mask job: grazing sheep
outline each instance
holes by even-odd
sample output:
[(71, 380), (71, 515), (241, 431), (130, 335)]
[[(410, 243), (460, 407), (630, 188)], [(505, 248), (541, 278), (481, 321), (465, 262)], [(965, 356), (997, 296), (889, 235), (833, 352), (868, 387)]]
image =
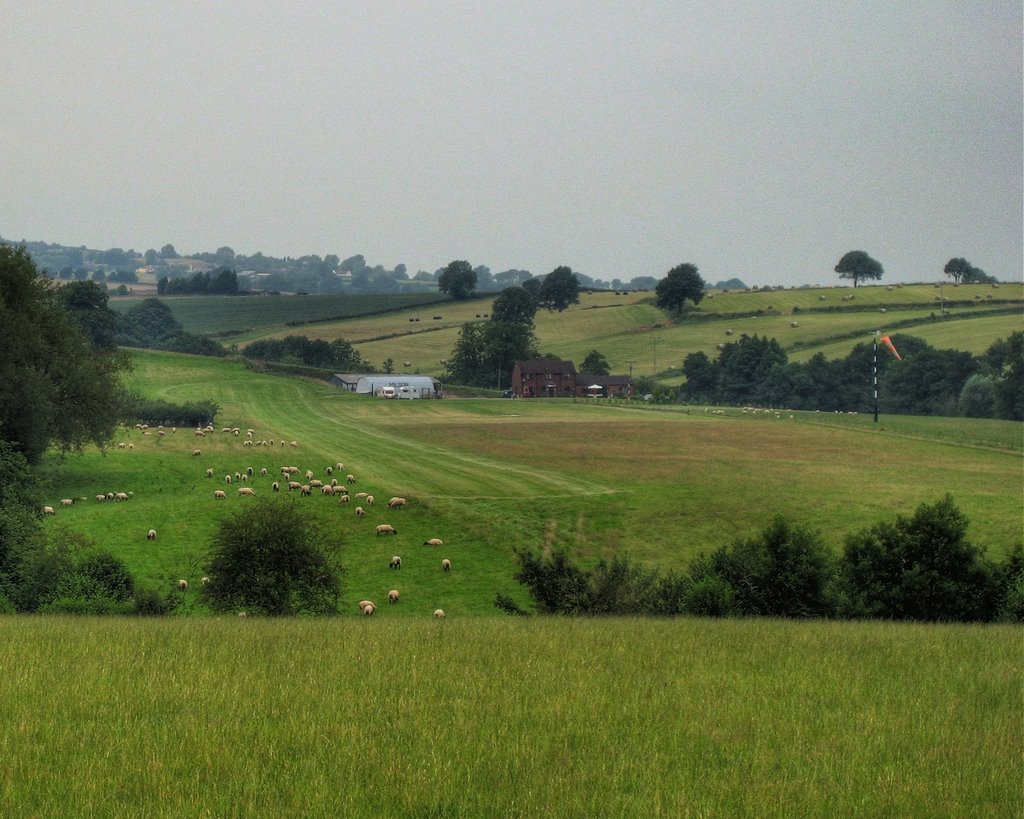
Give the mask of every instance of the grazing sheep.
[(65, 498), (60, 500), (60, 505), (63, 507), (68, 507), (72, 506), (74, 502), (73, 499)]
[(187, 580), (183, 579), (179, 579), (178, 584), (178, 588), (183, 591), (188, 590), (188, 584)]
[(442, 568), (444, 572), (449, 572), (451, 569), (451, 561), (448, 559), (442, 559)]
[(279, 482), (276, 481), (272, 483), (272, 491), (276, 492), (280, 490), (280, 486)]
[(335, 469), (339, 472), (345, 471), (344, 470), (344, 464), (340, 462), (338, 462), (335, 467)]
[(388, 592), (388, 598), (390, 604), (394, 604), (398, 602), (400, 596), (398, 590), (393, 589)]
[(342, 493), (339, 499), (339, 504), (342, 504), (350, 502), (350, 498), (349, 495)]
[(372, 616), (375, 612), (375, 606), (371, 603), (363, 608), (362, 612), (364, 616)]
[(443, 609), (436, 609), (433, 614), (434, 619), (439, 620), (443, 620), (446, 616)]
[(356, 477), (352, 474), (347, 474), (346, 479), (347, 483), (352, 484), (356, 483)]
[(359, 492), (354, 495), (355, 498), (359, 500), (364, 499), (368, 496), (366, 492)]
[(155, 529), (150, 529), (147, 534), (147, 539), (153, 542), (156, 538), (157, 533)]
[(360, 600), (357, 605), (362, 613), (366, 606), (373, 606), (372, 601), (366, 600)]
[(133, 450), (134, 448), (134, 444), (132, 443), (128, 443), (127, 448), (129, 450)]
[(333, 467), (329, 466), (327, 466), (325, 471), (328, 476), (331, 476), (333, 473)]
[[(338, 482), (336, 478), (332, 478), (330, 482), (331, 487), (336, 487), (338, 486)], [(347, 492), (347, 489), (343, 490)]]
[(119, 442), (117, 446), (117, 448), (122, 450), (126, 449), (127, 445), (125, 442)]
[(248, 481), (248, 477), (249, 477), (247, 474), (243, 473), (240, 477), (240, 481), (244, 483)]
[(227, 496), (225, 491), (221, 490), (215, 490), (213, 494), (215, 499), (226, 499)]
[(373, 505), (374, 501), (374, 496), (372, 495), (366, 495), (365, 502), (366, 500), (367, 505)]
[(201, 453), (202, 454), (200, 449), (194, 449), (191, 456), (196, 457), (201, 456)]
[(106, 497), (108, 501), (116, 499), (115, 498), (115, 496), (113, 492), (107, 492)]
[(53, 507), (49, 506), (43, 506), (43, 516), (55, 515), (55, 511)]
[(302, 484), (296, 481), (288, 481), (288, 490), (291, 491), (295, 489), (302, 489)]
[(234, 476), (235, 481), (240, 481), (241, 479), (241, 473), (237, 472), (236, 472)]
[(205, 586), (209, 584), (210, 580), (209, 576), (205, 576), (201, 578), (201, 584)]
[(309, 481), (309, 486), (312, 488), (322, 488), (324, 485), (322, 481), (318, 479), (313, 479)]
[[(365, 511), (362, 506), (357, 506), (355, 509), (355, 513), (357, 517), (361, 517), (365, 515)], [(345, 499), (347, 500), (347, 496)]]
[(432, 538), (425, 541), (423, 545), (434, 546), (440, 546), (444, 545), (443, 540), (439, 538)]
[(106, 494), (97, 494), (96, 497), (97, 502), (104, 502), (108, 499), (107, 498)]
[(247, 614), (245, 611), (241, 611), (237, 614), (239, 618), (247, 618)]
[(301, 485), (300, 490), (302, 496), (309, 496), (312, 490), (309, 484)]
[(397, 530), (392, 526), (388, 524), (381, 524), (376, 527), (376, 536), (387, 535), (397, 535)]
[(284, 476), (288, 476), (291, 474), (290, 469), (290, 467), (286, 466), (280, 468), (280, 473)]
[(238, 492), (239, 496), (256, 496), (255, 490), (249, 487), (239, 487)]
[(214, 474), (214, 470), (212, 468), (208, 468), (206, 471), (206, 475), (208, 478), (212, 478)]
[(246, 469), (246, 474), (251, 477), (254, 476), (254, 470), (251, 466)]
[(124, 492), (115, 493), (114, 498), (115, 501), (129, 501), (129, 495)]
[(320, 486), (322, 495), (334, 495), (334, 487), (329, 485), (324, 486)]
[(389, 562), (389, 568), (394, 569), (401, 569), (402, 560), (400, 556), (396, 555), (391, 558)]
[(314, 476), (314, 474), (312, 470), (307, 470), (305, 473), (305, 477), (307, 481), (310, 481)]
[(261, 468), (261, 469), (260, 473), (261, 477), (266, 477), (269, 471), (265, 468)]
[(227, 484), (231, 484), (233, 479), (231, 475), (229, 474), (225, 476), (225, 483)]
[(402, 497), (392, 497), (388, 502), (388, 507), (394, 509), (399, 508), (403, 506), (407, 503), (406, 499)]
[(295, 440), (293, 440), (289, 442), (289, 446), (292, 448), (297, 448), (299, 443)]

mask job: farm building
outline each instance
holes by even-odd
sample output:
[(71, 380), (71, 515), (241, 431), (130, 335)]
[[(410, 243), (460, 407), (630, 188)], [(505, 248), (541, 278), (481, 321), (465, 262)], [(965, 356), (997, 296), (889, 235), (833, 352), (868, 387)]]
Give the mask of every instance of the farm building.
[(355, 393), (382, 396), (394, 397), (427, 398), (439, 398), (443, 397), (442, 385), (431, 377), (423, 375), (393, 374), (360, 375), (356, 385)]
[(353, 373), (334, 373), (327, 383), (336, 386), (351, 392), (355, 392), (360, 378), (364, 377), (363, 374)]
[(603, 397), (618, 396), (627, 397), (633, 394), (631, 379), (628, 375), (607, 375), (577, 374), (576, 397)]
[(631, 378), (627, 375), (600, 375), (577, 373), (573, 361), (541, 360), (516, 362), (512, 375), (512, 391), (516, 397), (586, 397), (631, 396), (633, 392)]
[(523, 397), (570, 397), (575, 394), (577, 373), (574, 363), (570, 361), (541, 359), (529, 361), (517, 361), (513, 369), (512, 378), (512, 388), (515, 395)]

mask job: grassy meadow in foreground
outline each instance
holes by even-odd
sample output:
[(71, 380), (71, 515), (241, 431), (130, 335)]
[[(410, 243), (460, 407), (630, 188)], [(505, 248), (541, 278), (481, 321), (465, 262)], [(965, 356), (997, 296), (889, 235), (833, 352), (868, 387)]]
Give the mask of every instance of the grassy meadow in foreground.
[(1021, 696), (1022, 645), (1019, 628), (768, 621), (470, 618), (418, 623), (371, 620), (135, 620), (0, 617), (0, 700), (5, 706), (0, 728), (0, 801), (8, 816), (102, 815), (193, 816), (572, 816), (1010, 816), (1021, 810), (1024, 727)]
[[(294, 465), (327, 480), (326, 467), (340, 462), (358, 479), (351, 492), (367, 491), (378, 499), (363, 518), (328, 496), (289, 497), (344, 538), (343, 562), (348, 572), (342, 610), (354, 612), (359, 599), (385, 600), (388, 589), (397, 586), (407, 604), (393, 614), (426, 616), (438, 606), (460, 613), (492, 613), (497, 591), (528, 603), (515, 579), (514, 547), (564, 546), (585, 564), (619, 553), (661, 570), (686, 568), (695, 555), (761, 531), (777, 513), (820, 530), (828, 544), (838, 551), (846, 535), (950, 494), (971, 521), (970, 538), (1001, 560), (1021, 535), (1021, 424), (1009, 422), (887, 417), (876, 427), (869, 417), (809, 413), (718, 416), (695, 408), (632, 408), (617, 402), (462, 400), (391, 402), (350, 395), (322, 383), (253, 373), (236, 362), (161, 353), (136, 353), (132, 385), (143, 393), (177, 401), (212, 398), (223, 407), (213, 436), (195, 439), (189, 429), (161, 437), (124, 429), (119, 437), (134, 448), (45, 463), (46, 501), (58, 509), (47, 528), (83, 534), (123, 558), (143, 584), (168, 590), (182, 577), (194, 584), (206, 572), (202, 556), (219, 519), (269, 497), (281, 466)], [(242, 498), (223, 479), (251, 466), (257, 498)], [(244, 447), (244, 439), (219, 432), (220, 425), (256, 429), (256, 440), (276, 441), (273, 447)], [(133, 491), (130, 503), (96, 503), (97, 492)], [(373, 528), (384, 521), (399, 528), (396, 537), (376, 537)], [(410, 499), (404, 510), (388, 510), (385, 501), (395, 494)], [(404, 557), (401, 573), (386, 568), (393, 554)], [(84, 498), (69, 509), (58, 507), (62, 497)], [(443, 538), (443, 548), (424, 547), (425, 539)], [(440, 571), (442, 557), (455, 565), (450, 575)], [(144, 538), (150, 526), (159, 532), (155, 544)], [(214, 489), (228, 489), (227, 500), (214, 500)], [(192, 611), (196, 595), (188, 592), (184, 611)]]

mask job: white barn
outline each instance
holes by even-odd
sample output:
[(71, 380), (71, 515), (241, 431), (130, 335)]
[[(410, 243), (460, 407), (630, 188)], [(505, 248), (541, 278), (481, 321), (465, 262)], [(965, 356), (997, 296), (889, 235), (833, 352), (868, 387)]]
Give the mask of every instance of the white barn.
[(394, 374), (361, 375), (356, 385), (355, 392), (359, 394), (380, 395), (382, 388), (387, 387), (393, 388), (397, 397), (434, 398), (443, 398), (441, 384), (430, 376), (420, 375)]

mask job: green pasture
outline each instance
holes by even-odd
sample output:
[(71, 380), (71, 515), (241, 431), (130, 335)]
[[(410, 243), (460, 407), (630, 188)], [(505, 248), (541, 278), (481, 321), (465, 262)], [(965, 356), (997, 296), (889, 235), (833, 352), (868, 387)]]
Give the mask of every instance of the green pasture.
[[(124, 559), (146, 585), (171, 589), (179, 578), (195, 583), (204, 573), (203, 552), (219, 519), (270, 496), (281, 467), (293, 465), (329, 481), (326, 468), (340, 462), (357, 480), (350, 490), (371, 492), (377, 500), (364, 518), (329, 496), (288, 497), (345, 539), (346, 610), (363, 597), (383, 601), (389, 588), (399, 587), (404, 603), (383, 616), (421, 614), (439, 606), (460, 613), (489, 613), (499, 590), (527, 602), (514, 577), (516, 547), (564, 546), (586, 564), (619, 552), (663, 570), (685, 568), (695, 555), (762, 530), (777, 512), (818, 529), (837, 551), (847, 534), (951, 494), (971, 520), (971, 538), (1000, 559), (1021, 536), (1021, 424), (960, 419), (888, 419), (875, 427), (868, 416), (834, 416), (820, 413), (746, 414), (734, 409), (720, 415), (693, 408), (654, 409), (617, 402), (450, 399), (438, 401), (387, 401), (349, 394), (319, 382), (252, 373), (237, 362), (153, 352), (135, 352), (131, 386), (146, 395), (177, 401), (213, 399), (223, 407), (212, 435), (197, 439), (191, 430), (146, 435), (136, 429), (121, 429), (117, 439), (132, 447), (44, 463), (46, 502), (58, 509), (45, 526), (84, 534)], [(234, 475), (252, 466), (257, 498), (238, 497)], [(127, 503), (96, 502), (98, 492), (134, 492)], [(373, 527), (385, 521), (398, 527), (398, 536), (377, 538)], [(384, 502), (394, 495), (410, 499), (405, 509), (389, 510)], [(268, 446), (244, 446), (246, 428)], [(393, 554), (404, 557), (401, 573), (386, 567)], [(446, 541), (440, 549), (421, 545), (434, 536)], [(455, 564), (450, 575), (440, 571), (442, 557)], [(67, 509), (58, 506), (64, 498), (85, 498)], [(240, 438), (220, 431), (223, 426), (242, 428)], [(151, 526), (159, 532), (155, 544), (144, 538)], [(226, 489), (228, 500), (214, 500), (215, 489)]]
[[(287, 330), (286, 325), (302, 324), (438, 303), (448, 301), (443, 294), (434, 292), (422, 294), (319, 295), (260, 296), (178, 296), (160, 297), (187, 332), (204, 335), (239, 335), (256, 331), (263, 336), (269, 329), (281, 329), (285, 335), (304, 332), (294, 326)], [(109, 306), (116, 311), (125, 312), (138, 303), (138, 299), (112, 299)]]
[[(775, 337), (798, 362), (821, 350), (829, 357), (844, 357), (858, 342), (871, 339), (875, 331), (912, 333), (935, 338), (940, 345), (979, 352), (1021, 326), (1019, 314), (985, 315), (985, 311), (1006, 310), (1006, 305), (989, 304), (987, 296), (1024, 302), (1022, 287), (969, 285), (942, 288), (951, 315), (964, 317), (962, 321), (937, 322), (939, 289), (927, 284), (899, 287), (828, 288), (714, 293), (686, 318), (674, 321), (655, 306), (653, 292), (616, 293), (608, 291), (581, 294), (580, 303), (561, 313), (538, 312), (535, 322), (540, 351), (579, 362), (594, 348), (605, 354), (614, 373), (627, 373), (632, 365), (634, 375), (658, 374), (666, 384), (681, 380), (677, 372), (688, 354), (701, 350), (714, 358), (718, 346), (745, 334)], [(302, 333), (328, 340), (344, 338), (377, 367), (390, 357), (399, 369), (442, 376), (463, 323), (486, 320), (494, 294), (490, 294), (471, 300), (312, 324), (301, 328)], [(267, 336), (282, 337), (301, 330), (282, 327), (255, 329), (236, 338), (240, 343)]]
[(1019, 814), (1022, 795), (1022, 644), (1018, 627), (722, 620), (448, 618), (436, 622), (428, 616), (399, 624), (386, 618), (297, 620), (222, 619), (176, 620), (0, 617), (0, 695), (5, 717), (0, 723), (0, 799), (6, 816), (341, 816), (422, 817), (947, 816), (1004, 817)]

